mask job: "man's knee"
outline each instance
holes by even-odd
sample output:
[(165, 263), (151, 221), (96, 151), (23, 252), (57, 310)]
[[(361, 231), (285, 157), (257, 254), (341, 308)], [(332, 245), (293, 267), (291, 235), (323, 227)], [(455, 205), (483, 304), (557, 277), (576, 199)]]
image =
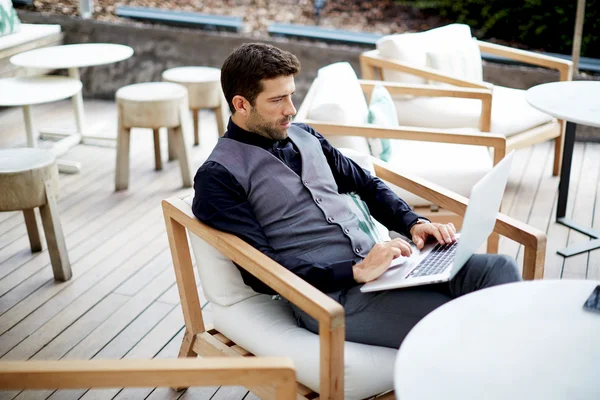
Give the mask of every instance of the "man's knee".
[(495, 254), (493, 255), (488, 255), (491, 259), (489, 262), (490, 268), (492, 268), (492, 273), (496, 275), (500, 282), (513, 282), (521, 280), (521, 276), (519, 270), (518, 265), (515, 259), (509, 256), (500, 254)]

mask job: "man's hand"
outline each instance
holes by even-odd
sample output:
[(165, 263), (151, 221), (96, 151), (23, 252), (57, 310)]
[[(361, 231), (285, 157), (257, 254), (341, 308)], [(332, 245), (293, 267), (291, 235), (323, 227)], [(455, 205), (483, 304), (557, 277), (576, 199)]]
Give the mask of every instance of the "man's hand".
[(409, 243), (402, 239), (397, 238), (387, 242), (375, 244), (363, 261), (353, 266), (353, 275), (356, 282), (363, 283), (368, 282), (377, 278), (385, 272), (390, 267), (392, 260), (400, 256), (410, 256), (412, 251)]
[(452, 223), (445, 224), (433, 223), (419, 223), (421, 224), (416, 224), (411, 228), (410, 233), (413, 241), (418, 249), (422, 249), (425, 243), (430, 236), (435, 237), (439, 244), (449, 244), (456, 241), (456, 229)]

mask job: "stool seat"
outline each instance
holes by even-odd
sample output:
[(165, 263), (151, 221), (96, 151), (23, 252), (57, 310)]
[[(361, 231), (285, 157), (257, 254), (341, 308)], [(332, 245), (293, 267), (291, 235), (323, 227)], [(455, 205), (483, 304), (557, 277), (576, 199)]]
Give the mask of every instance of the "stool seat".
[(41, 217), (47, 241), (49, 253), (55, 279), (63, 281), (69, 280), (72, 274), (56, 203), (59, 189), (58, 172), (55, 155), (52, 151), (32, 148), (0, 149), (0, 212), (9, 211), (23, 211), (31, 249), (34, 252), (42, 249), (34, 208), (39, 207)]
[(46, 190), (44, 182), (48, 181), (51, 186), (53, 196), (58, 196), (58, 173), (55, 165), (56, 157), (52, 151), (30, 148), (19, 148), (0, 150), (0, 181), (2, 188), (2, 193), (0, 197), (0, 211), (14, 211), (38, 207), (46, 203)]
[(116, 98), (122, 101), (146, 102), (161, 101), (177, 99), (181, 99), (187, 95), (185, 87), (177, 84), (166, 82), (148, 82), (129, 85), (121, 88), (116, 91)]
[(184, 137), (184, 133), (187, 129), (186, 119), (188, 119), (188, 92), (185, 87), (176, 83), (166, 82), (149, 82), (129, 85), (118, 89), (116, 93), (116, 98), (118, 114), (117, 160), (116, 167), (115, 186), (116, 190), (127, 189), (129, 180), (129, 152), (130, 132), (131, 128), (148, 128), (153, 130), (154, 136), (155, 170), (162, 170), (159, 129), (164, 127), (168, 129), (169, 160), (179, 159), (184, 187), (191, 187), (191, 182)]
[(220, 136), (224, 135), (224, 130), (225, 124), (223, 118), (222, 106), (225, 104), (223, 97), (220, 81), (220, 69), (216, 68), (199, 66), (189, 66), (169, 69), (163, 72), (162, 77), (163, 81), (180, 84), (186, 87), (188, 91), (189, 107), (192, 112), (194, 119), (194, 144), (199, 145), (199, 109), (212, 109), (215, 113), (217, 121), (217, 128)]

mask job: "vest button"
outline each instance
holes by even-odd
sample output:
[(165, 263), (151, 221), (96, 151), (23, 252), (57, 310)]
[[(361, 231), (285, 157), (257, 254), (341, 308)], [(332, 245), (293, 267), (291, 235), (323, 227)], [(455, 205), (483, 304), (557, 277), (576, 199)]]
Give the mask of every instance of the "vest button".
[(327, 217), (327, 221), (330, 223), (332, 223), (334, 220), (334, 218), (332, 217)]
[(316, 204), (320, 204), (321, 200), (320, 198), (315, 198), (314, 200)]
[(361, 247), (357, 247), (355, 250), (356, 255), (357, 254), (360, 254), (361, 250), (362, 250)]
[(304, 180), (302, 181), (303, 185), (307, 186), (308, 184), (307, 180)]
[(344, 228), (343, 231), (345, 234), (349, 234), (350, 230), (348, 228)]

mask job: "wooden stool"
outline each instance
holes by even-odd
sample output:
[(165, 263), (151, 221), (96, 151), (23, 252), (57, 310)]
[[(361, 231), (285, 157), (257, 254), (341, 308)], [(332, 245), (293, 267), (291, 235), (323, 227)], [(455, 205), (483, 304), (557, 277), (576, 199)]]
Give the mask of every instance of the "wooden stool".
[(121, 88), (116, 93), (116, 99), (118, 111), (118, 126), (116, 171), (115, 184), (116, 190), (127, 189), (129, 179), (129, 155), (130, 129), (134, 127), (154, 129), (155, 170), (162, 170), (162, 165), (160, 151), (159, 128), (166, 127), (168, 131), (169, 162), (177, 157), (179, 161), (184, 187), (192, 187), (184, 138), (187, 130), (186, 118), (189, 118), (188, 111), (188, 97), (186, 88), (178, 84), (163, 82), (152, 82), (129, 85)]
[(59, 187), (58, 180), (58, 172), (55, 156), (52, 151), (28, 148), (0, 149), (0, 211), (23, 211), (31, 249), (33, 252), (41, 251), (41, 243), (34, 211), (34, 207), (39, 207), (55, 280), (66, 281), (70, 279), (72, 274), (58, 212), (56, 201)]
[(188, 89), (189, 103), (189, 107), (192, 112), (194, 124), (194, 145), (199, 145), (199, 109), (213, 109), (217, 122), (217, 127), (219, 136), (223, 136), (225, 129), (224, 116), (222, 110), (224, 104), (222, 91), (220, 83), (220, 69), (207, 67), (179, 67), (167, 70), (163, 72), (162, 77), (163, 81), (178, 83), (184, 86)]

